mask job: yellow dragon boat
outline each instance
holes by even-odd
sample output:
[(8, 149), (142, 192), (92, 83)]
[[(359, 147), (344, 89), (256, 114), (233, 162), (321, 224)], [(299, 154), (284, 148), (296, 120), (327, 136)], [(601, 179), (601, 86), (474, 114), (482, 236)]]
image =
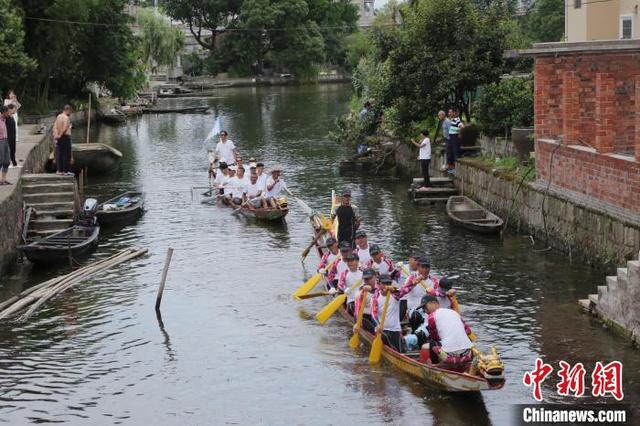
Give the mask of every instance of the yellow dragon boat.
[[(419, 350), (405, 353), (396, 352), (391, 346), (383, 345), (382, 358), (391, 365), (418, 379), (430, 387), (449, 392), (474, 392), (500, 389), (505, 385), (504, 366), (494, 346), (489, 354), (483, 354), (474, 347), (474, 359), (469, 365), (461, 369), (458, 365), (450, 369), (443, 365), (435, 365), (430, 362), (421, 362)], [(315, 213), (311, 218), (314, 235), (317, 239), (315, 246), (317, 253), (321, 258), (326, 248), (325, 240), (335, 232), (335, 224), (329, 219), (320, 213)], [(359, 334), (362, 342), (371, 345), (375, 336), (361, 327)], [(355, 323), (355, 318), (349, 314), (344, 306), (339, 309), (343, 317), (351, 323)], [(336, 193), (332, 193), (332, 213), (337, 205)]]

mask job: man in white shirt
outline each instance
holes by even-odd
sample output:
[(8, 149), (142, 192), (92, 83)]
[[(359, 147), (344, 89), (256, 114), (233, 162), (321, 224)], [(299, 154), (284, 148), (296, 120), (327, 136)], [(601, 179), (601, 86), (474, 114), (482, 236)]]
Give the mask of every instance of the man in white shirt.
[(220, 133), (220, 140), (217, 144), (215, 149), (216, 157), (220, 162), (225, 162), (229, 165), (234, 165), (236, 162), (236, 157), (238, 156), (238, 152), (234, 143), (232, 140), (228, 139), (228, 134), (224, 129)]
[(355, 233), (355, 237), (356, 247), (354, 251), (359, 257), (359, 261), (362, 268), (366, 267), (371, 259), (370, 250), (370, 246), (368, 243), (368, 238), (366, 232), (363, 230), (357, 230)]
[(277, 202), (277, 198), (281, 196), (282, 192), (287, 185), (281, 177), (281, 173), (282, 169), (278, 166), (274, 166), (271, 171), (271, 176), (267, 179), (266, 184), (266, 197), (268, 201), (272, 207), (280, 209), (279, 203)]
[[(241, 166), (236, 168), (236, 172), (235, 176), (231, 177), (228, 184), (229, 191), (228, 195), (233, 204), (242, 205), (245, 198), (246, 190), (246, 184), (244, 178), (244, 167)], [(231, 170), (235, 169), (232, 165)]]
[(423, 185), (420, 189), (426, 189), (431, 187), (429, 171), (430, 162), (431, 158), (431, 142), (428, 136), (428, 130), (422, 130), (421, 135), (422, 138), (419, 144), (414, 138), (411, 141), (413, 145), (419, 148), (419, 152), (418, 159), (420, 163), (421, 167), (422, 174), (424, 181)]
[(263, 190), (257, 182), (258, 178), (257, 174), (253, 173), (250, 176), (250, 180), (249, 184), (245, 186), (245, 196), (249, 201), (248, 205), (252, 208), (256, 208), (267, 207), (266, 202), (263, 196)]
[(228, 165), (222, 161), (219, 166), (219, 172), (217, 173), (213, 183), (214, 188), (218, 189), (218, 194), (223, 195), (225, 191), (225, 188), (229, 182), (230, 176)]
[(264, 171), (264, 164), (260, 162), (256, 164), (256, 173), (258, 177), (258, 184), (262, 189), (264, 194), (266, 194), (266, 184), (268, 177)]

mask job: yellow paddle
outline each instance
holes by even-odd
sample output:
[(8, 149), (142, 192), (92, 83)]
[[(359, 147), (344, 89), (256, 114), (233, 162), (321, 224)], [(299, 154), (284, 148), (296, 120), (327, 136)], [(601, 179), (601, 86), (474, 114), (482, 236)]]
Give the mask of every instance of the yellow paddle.
[(298, 299), (302, 300), (319, 297), (326, 296), (330, 295), (330, 293), (326, 291), (322, 291), (324, 292), (310, 293), (299, 296)]
[[(327, 305), (320, 311), (316, 314), (316, 318), (322, 325), (343, 305), (347, 298), (346, 292), (337, 296)], [(349, 288), (348, 292), (354, 291), (356, 287), (360, 285), (362, 279), (359, 279), (354, 285)]]
[(365, 306), (367, 301), (367, 292), (363, 291), (362, 298), (357, 315), (357, 319), (353, 334), (349, 341), (349, 347), (353, 349), (357, 348), (360, 344), (360, 340), (359, 331), (362, 325)]
[(391, 295), (391, 290), (388, 290), (383, 307), (382, 316), (378, 328), (378, 332), (372, 344), (371, 349), (369, 356), (369, 362), (373, 364), (378, 363), (380, 360), (383, 347), (382, 334), (384, 330), (384, 325), (388, 308), (389, 302)]
[[(297, 298), (310, 292), (320, 282), (322, 278), (322, 274), (319, 272), (315, 274), (302, 285), (294, 291), (293, 296)], [(327, 266), (326, 270), (330, 270), (336, 262), (340, 257), (338, 256)]]

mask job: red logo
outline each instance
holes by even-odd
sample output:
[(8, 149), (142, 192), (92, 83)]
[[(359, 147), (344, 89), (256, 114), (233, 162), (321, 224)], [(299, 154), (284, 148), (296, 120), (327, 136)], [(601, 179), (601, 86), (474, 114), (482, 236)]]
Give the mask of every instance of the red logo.
[(536, 401), (542, 401), (541, 388), (541, 383), (550, 375), (553, 370), (552, 366), (543, 362), (540, 358), (536, 358), (535, 367), (533, 371), (524, 373), (523, 382), (527, 387), (533, 386), (533, 396)]
[(622, 400), (624, 396), (622, 388), (622, 363), (618, 361), (613, 361), (606, 365), (604, 367), (601, 362), (597, 362), (591, 376), (592, 380), (592, 396), (607, 396), (607, 394), (611, 395), (618, 401)]
[(582, 363), (577, 363), (571, 368), (570, 364), (564, 361), (559, 362), (561, 369), (558, 373), (558, 375), (561, 379), (557, 386), (557, 394), (568, 397), (571, 392), (576, 397), (584, 396), (584, 380), (586, 371)]

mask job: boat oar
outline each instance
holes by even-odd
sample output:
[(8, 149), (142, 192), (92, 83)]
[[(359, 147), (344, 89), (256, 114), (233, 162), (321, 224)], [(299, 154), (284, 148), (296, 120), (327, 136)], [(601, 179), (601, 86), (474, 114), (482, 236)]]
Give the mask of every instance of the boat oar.
[(329, 292), (325, 291), (321, 292), (311, 293), (299, 296), (298, 299), (302, 300), (307, 299), (319, 297), (324, 296), (329, 296), (330, 294)]
[(317, 242), (326, 232), (326, 230), (322, 229), (318, 234), (303, 251), (301, 257), (301, 262), (304, 262), (305, 259), (309, 253), (311, 249)]
[[(241, 204), (238, 208), (234, 208), (234, 210), (231, 214), (235, 216), (236, 215), (240, 212), (240, 210), (251, 200), (247, 199), (246, 201)], [(233, 201), (232, 202), (233, 204)]]
[(349, 347), (353, 349), (357, 348), (359, 346), (360, 342), (359, 330), (361, 329), (363, 320), (364, 311), (367, 300), (367, 292), (362, 291), (361, 300), (359, 308), (357, 315), (357, 319), (353, 334), (349, 341)]
[[(320, 311), (316, 314), (316, 318), (322, 325), (343, 305), (347, 298), (346, 292), (337, 296), (327, 305)], [(362, 278), (352, 285), (348, 290), (348, 292), (354, 291), (356, 287), (360, 285)]]
[[(310, 292), (319, 283), (322, 278), (322, 273), (318, 272), (310, 278), (297, 289), (294, 291), (293, 296), (298, 299), (302, 296)], [(327, 264), (326, 270), (330, 270), (338, 259), (339, 259), (338, 255), (328, 266)]]
[(391, 291), (387, 289), (387, 293), (383, 307), (382, 315), (381, 320), (378, 327), (378, 331), (374, 340), (372, 344), (371, 349), (369, 356), (369, 363), (375, 364), (379, 362), (381, 357), (383, 346), (382, 334), (384, 330), (384, 325), (388, 309), (389, 302), (391, 295)]
[(284, 189), (300, 206), (310, 218), (311, 217), (313, 216), (313, 209), (312, 209), (303, 201), (294, 195), (289, 189), (289, 188), (285, 186)]

